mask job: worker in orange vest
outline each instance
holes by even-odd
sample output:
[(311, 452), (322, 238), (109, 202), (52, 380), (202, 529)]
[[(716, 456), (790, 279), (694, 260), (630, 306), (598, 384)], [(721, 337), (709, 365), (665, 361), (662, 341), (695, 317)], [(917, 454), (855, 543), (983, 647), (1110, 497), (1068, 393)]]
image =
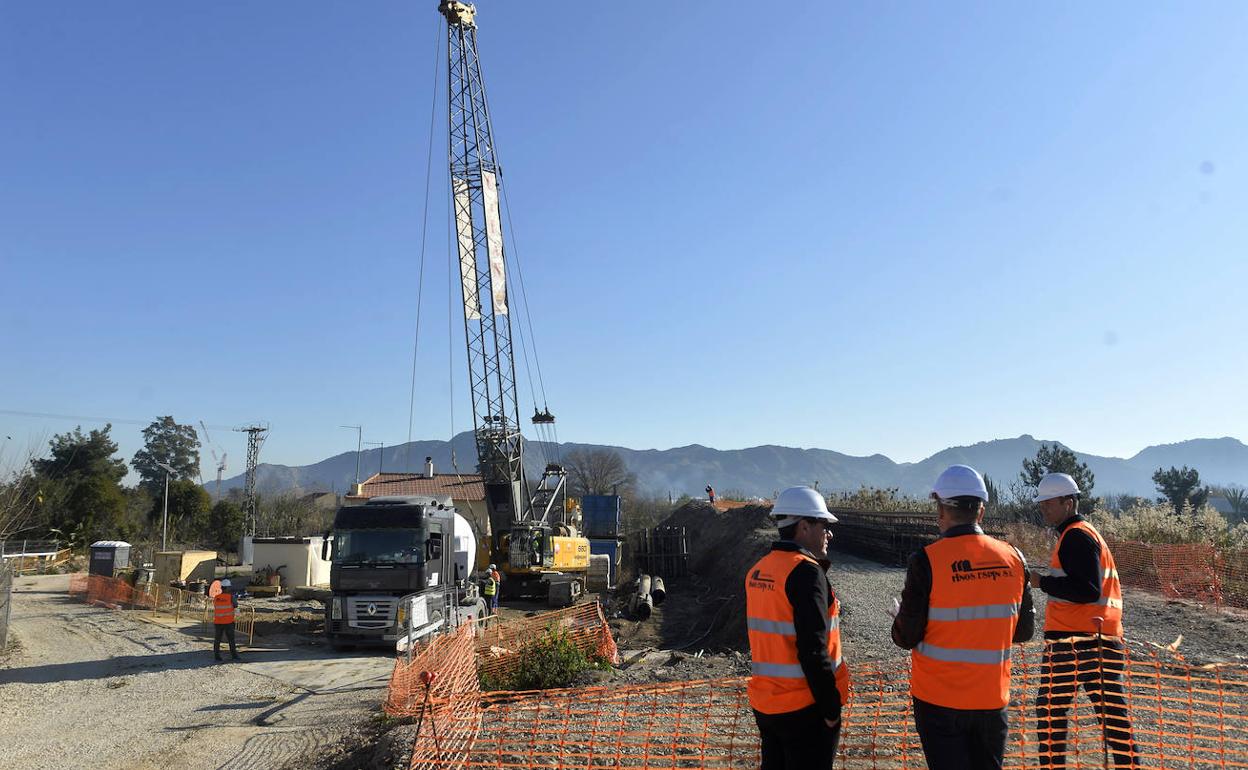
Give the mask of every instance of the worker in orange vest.
[(1013, 546), (984, 534), (979, 525), (988, 496), (982, 476), (970, 466), (954, 465), (942, 472), (932, 489), (940, 538), (910, 557), (901, 601), (897, 607), (891, 634), (895, 644), (911, 651), (911, 689), (915, 722), (927, 763), (932, 770), (1001, 770), (1007, 734), (1012, 644), (1028, 641), (1034, 633), (1034, 614), (1024, 556)]
[(1048, 575), (1032, 570), (1030, 584), (1048, 594), (1044, 634), (1045, 650), (1036, 705), (1041, 767), (1057, 769), (1066, 767), (1067, 711), (1081, 685), (1096, 708), (1115, 768), (1139, 767), (1122, 682), (1126, 662), (1122, 623), (1122, 595), (1115, 559), (1100, 533), (1077, 512), (1080, 489), (1070, 474), (1049, 473), (1040, 480), (1035, 498), (1046, 523), (1060, 533), (1051, 556)]
[(489, 608), (496, 616), (498, 613), (498, 599), (503, 593), (503, 573), (498, 572), (498, 564), (489, 564), (489, 577), (494, 579), (494, 597), (493, 602), (490, 602)]
[(214, 620), (214, 656), (216, 661), (222, 661), (220, 646), (223, 637), (227, 638), (232, 659), (240, 660), (236, 646), (234, 621), (235, 613), (238, 603), (237, 598), (232, 591), (231, 581), (223, 578), (220, 582), (221, 591), (213, 598)]
[(778, 494), (772, 513), (781, 536), (768, 553), (749, 570), (746, 579), (747, 628), (751, 652), (751, 676), (746, 689), (761, 736), (762, 770), (830, 770), (833, 766), (841, 731), (841, 716), (849, 694), (849, 673), (842, 656), (840, 629), (840, 604), (828, 581), (827, 547), (832, 536), (826, 527), (837, 521), (818, 492), (807, 487), (792, 487)]

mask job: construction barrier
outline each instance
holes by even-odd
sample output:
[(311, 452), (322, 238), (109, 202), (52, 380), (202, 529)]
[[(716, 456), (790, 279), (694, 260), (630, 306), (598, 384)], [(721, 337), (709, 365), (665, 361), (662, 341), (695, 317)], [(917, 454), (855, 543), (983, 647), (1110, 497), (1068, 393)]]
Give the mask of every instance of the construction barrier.
[[(414, 690), (420, 697), (388, 712), (415, 715), (418, 725), (411, 768), (559, 768), (566, 770), (713, 768), (756, 768), (759, 761), (757, 730), (745, 696), (745, 678), (527, 692), (480, 693), (469, 659), (476, 642), (466, 627), (429, 645), (403, 674), (419, 682), (424, 671), (434, 676)], [(1070, 699), (1064, 754), (1068, 768), (1114, 767), (1115, 751), (1133, 755), (1140, 768), (1248, 768), (1248, 667), (1240, 665), (1193, 666), (1164, 651), (1132, 644), (1128, 655), (1095, 654), (1096, 643), (1066, 641), (1046, 646), (1036, 643), (1014, 648), (1014, 676), (1005, 767), (1042, 768), (1039, 729), (1058, 730), (1066, 699)], [(926, 766), (914, 727), (908, 685), (908, 657), (883, 665), (851, 666), (851, 701), (845, 712), (838, 768), (921, 768)], [(1104, 734), (1088, 695), (1106, 693), (1109, 717)], [(1036, 702), (1040, 691), (1050, 693), (1043, 706)], [(1063, 655), (1078, 659), (1066, 670)], [(1119, 681), (1123, 713), (1116, 708)]]
[(618, 651), (601, 606), (598, 602), (590, 602), (536, 615), (504, 622), (486, 620), (481, 624), (476, 637), (476, 650), (479, 672), (496, 677), (505, 673), (517, 662), (524, 646), (550, 631), (563, 632), (574, 646), (590, 657), (601, 659), (614, 665), (620, 662)]
[[(213, 633), (212, 601), (202, 593), (148, 583), (132, 586), (123, 579), (96, 575), (75, 574), (70, 576), (69, 596), (80, 596), (85, 602), (117, 610), (149, 610), (152, 616), (166, 615), (179, 623), (183, 618), (199, 620), (201, 633), (211, 637)], [(253, 605), (240, 604), (236, 611), (235, 633), (246, 638), (245, 647), (253, 644), (256, 613)]]
[(1122, 584), (1161, 592), (1167, 596), (1190, 600), (1217, 607), (1248, 609), (1248, 551), (1225, 550), (1202, 544), (1152, 544), (1106, 539), (1114, 555)]
[[(390, 716), (416, 716), (420, 711), (426, 695), (431, 692), (445, 698), (461, 692), (478, 692), (479, 674), (501, 677), (519, 662), (525, 646), (551, 631), (560, 632), (579, 650), (588, 656), (618, 665), (620, 657), (600, 604), (592, 602), (503, 622), (493, 615), (465, 625), (453, 633), (435, 636), (414, 648), (411, 656), (399, 655), (393, 671), (384, 708)], [(426, 671), (438, 678), (433, 690), (420, 677)]]

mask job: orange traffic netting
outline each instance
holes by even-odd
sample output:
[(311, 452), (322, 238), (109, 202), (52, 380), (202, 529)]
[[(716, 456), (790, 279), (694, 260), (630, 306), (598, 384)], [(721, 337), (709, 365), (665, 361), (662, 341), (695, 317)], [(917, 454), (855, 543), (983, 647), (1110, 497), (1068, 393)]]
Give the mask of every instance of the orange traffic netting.
[(1154, 544), (1118, 541), (1109, 538), (1108, 542), (1117, 564), (1122, 584), (1159, 591), (1168, 596), (1187, 599), (1220, 607), (1227, 606), (1248, 609), (1248, 551), (1222, 550), (1206, 544)]
[[(528, 617), (502, 622), (491, 616), (475, 624), (467, 624), (453, 633), (434, 637), (416, 649), (410, 661), (402, 654), (396, 662), (384, 708), (392, 716), (419, 714), (427, 696), (446, 699), (464, 692), (478, 692), (478, 674), (499, 676), (515, 665), (527, 644), (552, 631), (562, 634), (578, 649), (590, 656), (614, 664), (620, 663), (618, 651), (600, 604), (593, 602)], [(421, 678), (427, 671), (437, 678), (431, 683)]]
[[(418, 697), (401, 704), (386, 703), (388, 712), (414, 714), (418, 723), (411, 768), (560, 768), (568, 770), (711, 768), (755, 768), (759, 761), (757, 731), (745, 695), (745, 678), (647, 685), (524, 692), (481, 693), (469, 661), (476, 641), (467, 626), (426, 646), (410, 665), (396, 666), (396, 674), (412, 678)], [(1042, 755), (1064, 755), (1068, 768), (1127, 766), (1158, 768), (1248, 768), (1248, 666), (1192, 666), (1160, 650), (1133, 646), (1127, 655), (1098, 651), (1098, 642), (1091, 640), (1016, 647), (1006, 767), (1043, 768)], [(853, 667), (851, 703), (845, 712), (838, 768), (923, 768), (925, 764), (913, 721), (908, 685), (908, 658), (890, 664)], [(1107, 702), (1108, 719), (1103, 729), (1091, 699)], [(423, 672), (434, 674), (427, 684), (420, 679)]]
[(598, 602), (590, 602), (525, 618), (500, 622), (485, 620), (476, 637), (479, 672), (496, 676), (504, 672), (514, 664), (524, 646), (551, 631), (563, 633), (580, 651), (615, 665), (620, 662), (618, 651), (601, 606)]
[[(69, 595), (81, 597), (84, 601), (117, 610), (128, 608), (151, 610), (152, 617), (164, 613), (173, 617), (175, 622), (185, 619), (198, 620), (207, 632), (212, 624), (212, 602), (201, 593), (147, 583), (135, 587), (122, 579), (96, 575), (75, 574), (70, 576)], [(254, 606), (240, 606), (236, 618), (235, 627), (238, 632), (247, 636), (247, 644), (252, 643), (256, 616)]]

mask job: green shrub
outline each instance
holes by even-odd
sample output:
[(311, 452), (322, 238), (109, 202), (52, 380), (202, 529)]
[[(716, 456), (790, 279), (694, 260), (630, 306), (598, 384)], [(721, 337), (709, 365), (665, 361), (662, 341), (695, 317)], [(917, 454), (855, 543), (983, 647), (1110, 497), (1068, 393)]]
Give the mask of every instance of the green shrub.
[(588, 670), (610, 665), (595, 656), (588, 655), (576, 647), (565, 630), (550, 628), (540, 637), (522, 647), (517, 654), (515, 667), (497, 676), (480, 674), (480, 683), (483, 690), (531, 690), (567, 687), (575, 684), (579, 676)]
[(1185, 504), (1177, 514), (1169, 503), (1150, 503), (1142, 501), (1119, 513), (1097, 509), (1088, 517), (1102, 534), (1122, 540), (1143, 542), (1153, 544), (1181, 544), (1204, 543), (1222, 548), (1241, 549), (1248, 547), (1248, 525), (1241, 523), (1232, 528), (1223, 515), (1208, 505), (1193, 508)]

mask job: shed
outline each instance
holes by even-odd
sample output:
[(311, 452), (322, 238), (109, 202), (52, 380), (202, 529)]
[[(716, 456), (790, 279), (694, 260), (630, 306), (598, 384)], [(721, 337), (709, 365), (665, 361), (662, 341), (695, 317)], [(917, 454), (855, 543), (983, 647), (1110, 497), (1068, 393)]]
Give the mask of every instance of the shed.
[(168, 551), (156, 553), (154, 562), (155, 572), (154, 581), (163, 586), (177, 581), (188, 582), (195, 580), (212, 581), (215, 577), (217, 553), (213, 551), (187, 550), (189, 551)]
[(257, 570), (266, 566), (281, 567), (280, 573), (283, 586), (288, 588), (329, 584), (331, 562), (321, 558), (323, 536), (310, 536), (306, 537), (257, 537), (252, 540), (252, 566)]

